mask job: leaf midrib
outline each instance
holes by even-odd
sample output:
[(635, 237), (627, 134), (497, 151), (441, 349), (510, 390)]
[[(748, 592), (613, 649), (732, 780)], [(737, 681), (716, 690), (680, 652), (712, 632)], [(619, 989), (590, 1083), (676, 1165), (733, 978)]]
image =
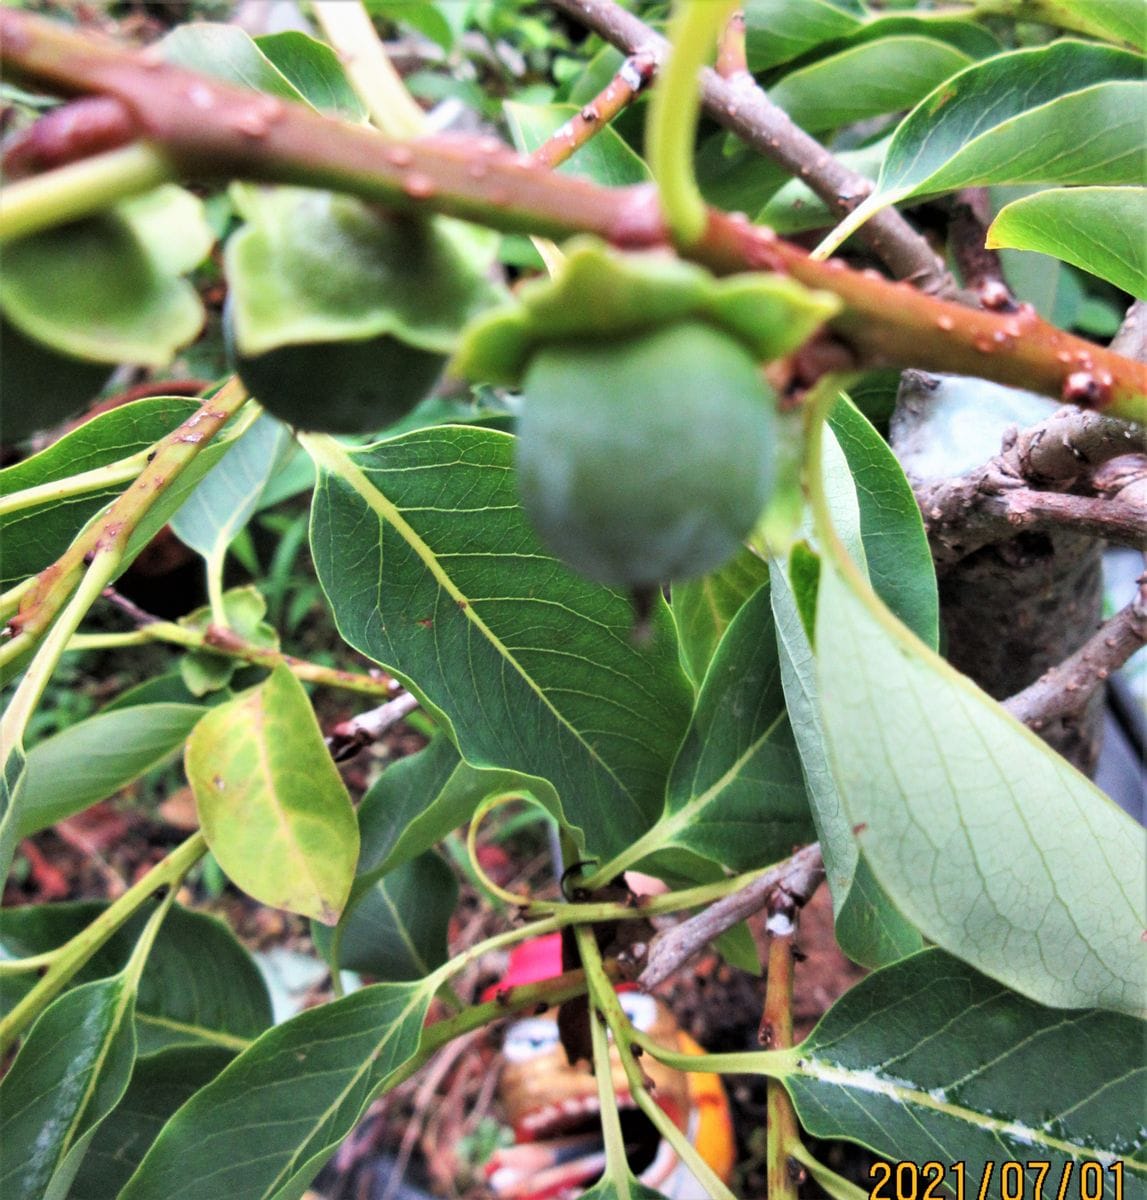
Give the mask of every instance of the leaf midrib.
[(204, 1026), (137, 1010), (135, 1017), (137, 1024), (176, 1034), (186, 1035), (200, 1041), (206, 1041), (223, 1048), (241, 1052), (253, 1045), (253, 1039)]
[(258, 772), (262, 776), (272, 810), (277, 816), (277, 822), (281, 830), (285, 850), (302, 874), (309, 880), (313, 895), (318, 896), (322, 904), (326, 905), (328, 898), (327, 889), (316, 875), (312, 858), (299, 847), (291, 812), (279, 793), (275, 768), (271, 760), (267, 727), (269, 720), (263, 688), (253, 694), (248, 703), (253, 729)]
[[(1059, 1151), (1073, 1158), (1092, 1158), (1105, 1163), (1114, 1161), (1119, 1157), (1116, 1151), (1100, 1150), (1054, 1137), (1041, 1130), (1018, 1121), (1007, 1121), (936, 1097), (906, 1083), (878, 1077), (870, 1070), (860, 1071), (805, 1057), (796, 1059), (792, 1075), (866, 1094), (887, 1097), (903, 1104), (911, 1104), (990, 1132), (999, 1137), (1009, 1136), (1017, 1140)], [(1124, 1159), (1130, 1170), (1147, 1177), (1147, 1164)]]
[[(425, 987), (414, 990), (410, 1000), (387, 1028), (385, 1035), (375, 1043), (371, 1052), (357, 1070), (353, 1071), (344, 1086), (333, 1100), (312, 1122), (311, 1131), (306, 1140), (301, 1142), (277, 1176), (261, 1194), (258, 1200), (271, 1200), (278, 1190), (290, 1181), (301, 1156), (307, 1148), (307, 1143), (314, 1134), (340, 1106), (358, 1081), (372, 1069), (392, 1039), (400, 1033), (404, 1023), (424, 997)], [(369, 1103), (373, 1096), (368, 1096), (365, 1103)], [(393, 1070), (402, 1064), (395, 1064)]]
[(636, 799), (611, 767), (554, 704), (502, 641), (475, 610), (474, 606), (444, 569), (430, 547), (406, 520), (402, 512), (370, 480), (350, 455), (340, 455), (336, 465), (327, 445), (309, 439), (305, 446), (313, 456), (320, 459), (325, 469), (352, 488), (380, 520), (390, 523), (415, 553), (438, 584), (455, 603), (465, 619), (472, 623), (491, 647), (508, 663), (560, 726), (571, 734), (587, 755), (612, 781), (623, 796), (630, 800), (637, 812), (642, 811)]

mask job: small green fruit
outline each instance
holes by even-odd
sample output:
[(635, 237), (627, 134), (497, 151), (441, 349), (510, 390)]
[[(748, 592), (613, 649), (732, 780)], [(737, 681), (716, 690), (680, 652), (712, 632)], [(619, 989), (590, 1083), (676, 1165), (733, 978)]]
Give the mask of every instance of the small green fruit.
[(640, 589), (705, 573), (730, 558), (751, 530), (769, 498), (774, 473), (773, 398), (750, 352), (739, 340), (698, 319), (685, 319), (656, 330), (608, 341), (558, 342), (542, 346), (535, 352), (524, 379), (524, 403), (517, 447), (519, 483), (524, 509), (547, 547), (581, 573), (604, 584)]
[(288, 344), (259, 355), (242, 355), (237, 352), (229, 310), (224, 313), (225, 338), (234, 367), (244, 385), (267, 410), (285, 422), (302, 429), (345, 434), (377, 432), (401, 419), (432, 390), (444, 367), (447, 356), (412, 347), (390, 334), (359, 340)]

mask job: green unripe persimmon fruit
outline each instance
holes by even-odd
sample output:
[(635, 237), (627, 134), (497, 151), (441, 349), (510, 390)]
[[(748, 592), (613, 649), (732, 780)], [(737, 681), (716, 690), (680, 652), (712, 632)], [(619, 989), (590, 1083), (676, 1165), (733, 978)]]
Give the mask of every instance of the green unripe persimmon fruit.
[(552, 343), (537, 350), (525, 374), (517, 451), (519, 486), (525, 512), (547, 547), (583, 575), (608, 585), (639, 589), (703, 574), (730, 558), (753, 527), (771, 495), (774, 453), (774, 398), (749, 350), (732, 335), (697, 319), (687, 319), (656, 330), (607, 341)]
[(410, 346), (391, 334), (359, 340), (288, 344), (259, 355), (240, 355), (233, 334), (231, 313), (225, 305), (224, 318), (225, 339), (233, 366), (248, 391), (272, 414), (287, 423), (305, 430), (349, 434), (379, 431), (401, 419), (430, 392), (443, 371), (447, 356)]

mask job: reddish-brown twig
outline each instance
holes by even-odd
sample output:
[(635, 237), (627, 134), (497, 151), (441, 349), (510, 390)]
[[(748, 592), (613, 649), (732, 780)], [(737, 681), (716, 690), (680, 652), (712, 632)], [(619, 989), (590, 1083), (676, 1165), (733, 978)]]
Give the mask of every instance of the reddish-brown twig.
[(531, 160), (544, 167), (553, 168), (568, 160), (575, 152), (621, 112), (652, 80), (656, 65), (650, 57), (637, 54), (628, 57), (606, 87), (591, 101), (531, 153)]

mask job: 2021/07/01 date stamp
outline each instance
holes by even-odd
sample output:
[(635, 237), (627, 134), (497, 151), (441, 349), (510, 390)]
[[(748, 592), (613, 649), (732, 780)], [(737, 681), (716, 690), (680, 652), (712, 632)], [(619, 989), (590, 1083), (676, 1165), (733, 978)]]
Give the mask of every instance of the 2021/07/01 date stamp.
[(1056, 1173), (1048, 1160), (1017, 1161), (1009, 1159), (999, 1163), (989, 1160), (977, 1178), (970, 1174), (965, 1163), (957, 1162), (947, 1165), (932, 1160), (922, 1164), (906, 1161), (893, 1165), (882, 1162), (875, 1163), (869, 1170), (869, 1200), (946, 1200), (954, 1194), (957, 1200), (986, 1200), (989, 1195), (1004, 1200), (1123, 1200), (1124, 1163), (1118, 1160), (1105, 1165), (1096, 1161), (1066, 1162)]

